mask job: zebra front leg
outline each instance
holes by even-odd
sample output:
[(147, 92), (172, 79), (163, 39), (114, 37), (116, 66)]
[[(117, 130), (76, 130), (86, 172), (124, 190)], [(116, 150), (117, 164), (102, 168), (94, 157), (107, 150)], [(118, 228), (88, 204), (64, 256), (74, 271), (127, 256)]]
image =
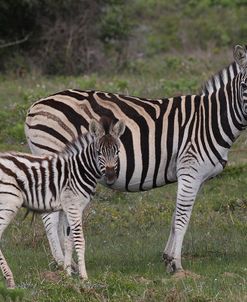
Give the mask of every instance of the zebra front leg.
[(59, 232), (59, 221), (60, 215), (59, 210), (58, 212), (54, 212), (45, 214), (42, 215), (42, 220), (45, 227), (46, 232), (49, 244), (51, 249), (52, 255), (58, 265), (59, 266), (64, 266), (64, 255), (61, 244), (58, 232)]
[[(22, 202), (18, 196), (17, 194), (15, 199), (14, 194), (12, 195), (6, 193), (2, 193), (1, 195), (0, 206), (0, 240), (4, 231), (11, 221), (15, 217), (18, 210), (21, 206)], [(15, 284), (12, 272), (0, 248), (0, 266), (8, 288), (14, 288)], [(3, 201), (3, 195), (4, 195), (8, 197)]]
[(73, 246), (73, 242), (72, 233), (70, 229), (70, 227), (67, 223), (63, 226), (65, 227), (64, 233), (65, 231), (64, 242), (64, 249), (65, 253), (64, 258), (64, 268), (67, 273), (70, 277), (71, 273), (72, 267), (72, 258)]
[(202, 183), (200, 179), (193, 173), (183, 173), (178, 178), (178, 188), (177, 193), (176, 208), (173, 215), (172, 224), (169, 238), (167, 244), (163, 253), (163, 258), (167, 266), (167, 272), (175, 272), (183, 270), (181, 262), (181, 253), (184, 236), (186, 232), (188, 226), (194, 203), (197, 193)]
[(82, 212), (80, 212), (79, 217), (75, 217), (75, 215), (72, 215), (68, 214), (68, 219), (73, 237), (74, 241), (74, 245), (77, 255), (78, 259), (78, 263), (79, 275), (81, 279), (86, 280), (88, 279), (85, 262), (85, 242), (82, 225)]
[[(74, 246), (77, 254), (79, 274), (80, 278), (85, 280), (88, 279), (85, 263), (85, 241), (83, 232), (82, 221), (82, 215), (83, 211), (88, 203), (90, 199), (80, 196), (73, 196), (70, 191), (66, 191), (64, 195), (63, 204), (63, 209), (66, 214), (67, 218), (73, 238)], [(68, 263), (65, 264), (68, 265)]]
[[(58, 232), (60, 244), (64, 253), (64, 258), (66, 258), (64, 266), (65, 267), (67, 266), (69, 261), (69, 257), (71, 257), (71, 268), (72, 272), (77, 273), (78, 273), (78, 266), (77, 264), (72, 257), (73, 247), (73, 238), (68, 221), (66, 215), (64, 211), (60, 211), (59, 216), (59, 230)], [(71, 240), (71, 242), (68, 241)]]

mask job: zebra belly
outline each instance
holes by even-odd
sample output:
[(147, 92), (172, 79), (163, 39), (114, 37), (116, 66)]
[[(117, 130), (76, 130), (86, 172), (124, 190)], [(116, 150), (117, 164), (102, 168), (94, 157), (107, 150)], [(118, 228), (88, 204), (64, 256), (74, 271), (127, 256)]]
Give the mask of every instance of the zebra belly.
[(148, 170), (143, 169), (146, 163), (142, 161), (138, 164), (135, 165), (134, 171), (130, 178), (127, 174), (128, 170), (121, 168), (124, 166), (121, 156), (120, 159), (120, 167), (119, 176), (115, 183), (113, 184), (113, 188), (117, 190), (134, 192), (139, 191), (145, 191), (171, 183), (175, 182), (177, 181), (176, 164), (176, 153), (174, 152), (175, 155), (168, 160), (167, 155), (165, 152), (160, 154), (162, 159), (156, 168), (156, 162), (155, 158), (150, 156), (149, 159)]
[(153, 177), (146, 178), (144, 182), (141, 181), (141, 175), (138, 176), (140, 177), (131, 178), (130, 182), (126, 186), (126, 179), (125, 177), (121, 177), (121, 173), (120, 175), (113, 185), (109, 186), (106, 183), (103, 178), (99, 181), (101, 184), (109, 188), (124, 192), (125, 191), (134, 192), (151, 190), (151, 189), (163, 186), (177, 181), (177, 179), (175, 173), (175, 168), (174, 170), (173, 177), (166, 181), (164, 177), (157, 178), (156, 180), (156, 184), (154, 185)]
[(23, 203), (23, 207), (27, 208), (33, 211), (42, 212), (40, 213), (47, 212), (52, 212), (61, 210), (62, 208), (61, 202), (58, 201), (51, 197), (46, 196), (48, 197), (47, 198), (40, 200), (42, 199), (37, 199), (37, 198), (30, 201), (25, 199)]

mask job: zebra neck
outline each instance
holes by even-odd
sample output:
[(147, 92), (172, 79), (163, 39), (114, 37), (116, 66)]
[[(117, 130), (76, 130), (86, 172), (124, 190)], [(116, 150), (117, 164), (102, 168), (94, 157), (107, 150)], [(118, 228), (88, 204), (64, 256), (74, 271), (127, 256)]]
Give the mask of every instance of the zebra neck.
[(75, 145), (66, 150), (59, 156), (59, 160), (64, 163), (64, 174), (67, 175), (68, 183), (63, 182), (63, 185), (67, 186), (73, 183), (77, 183), (78, 187), (84, 188), (86, 183), (88, 187), (94, 190), (97, 180), (101, 178), (102, 176), (98, 167), (97, 162), (97, 156), (95, 150), (95, 145), (94, 140), (85, 145)]
[(207, 95), (212, 94), (212, 93), (217, 91), (218, 90), (222, 87), (226, 85), (240, 72), (240, 69), (237, 63), (236, 62), (232, 62), (231, 64), (221, 70), (216, 74), (212, 76), (209, 80), (206, 81), (202, 87), (202, 89), (201, 93)]
[(239, 73), (231, 82), (227, 83), (227, 85), (219, 90), (219, 98), (223, 98), (222, 97), (223, 92), (225, 94), (225, 98), (223, 97), (224, 101), (226, 99), (227, 104), (226, 109), (228, 114), (225, 118), (227, 119), (229, 124), (230, 124), (233, 135), (234, 136), (233, 141), (235, 141), (238, 137), (240, 134), (242, 130), (246, 129), (247, 123), (247, 116), (245, 112), (243, 110), (243, 103), (239, 87), (240, 87), (240, 78)]

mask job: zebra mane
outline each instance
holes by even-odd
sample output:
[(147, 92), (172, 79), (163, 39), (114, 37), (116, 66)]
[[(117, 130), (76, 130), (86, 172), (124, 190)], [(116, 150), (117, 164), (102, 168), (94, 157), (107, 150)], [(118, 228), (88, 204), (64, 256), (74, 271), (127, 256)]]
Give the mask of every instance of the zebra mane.
[(229, 82), (239, 73), (240, 69), (237, 63), (236, 62), (232, 62), (231, 64), (221, 70), (216, 74), (211, 77), (210, 79), (205, 82), (201, 89), (201, 94), (206, 95), (208, 95), (218, 90), (219, 88), (224, 86)]
[(100, 119), (100, 122), (103, 127), (105, 131), (105, 133), (106, 135), (110, 133), (110, 131), (112, 124), (112, 119), (106, 116), (102, 116)]
[(80, 135), (76, 138), (67, 144), (63, 151), (62, 150), (61, 154), (68, 155), (75, 154), (82, 150), (84, 150), (84, 148), (94, 141), (94, 137), (88, 132), (87, 132)]

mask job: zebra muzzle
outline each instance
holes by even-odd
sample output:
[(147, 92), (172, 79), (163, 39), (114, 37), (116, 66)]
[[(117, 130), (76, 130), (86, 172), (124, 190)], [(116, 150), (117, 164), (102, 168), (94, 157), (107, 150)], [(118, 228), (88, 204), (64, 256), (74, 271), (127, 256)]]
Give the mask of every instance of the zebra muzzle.
[(114, 167), (106, 167), (105, 172), (105, 181), (107, 185), (111, 185), (115, 183), (113, 182), (115, 182), (117, 177)]

